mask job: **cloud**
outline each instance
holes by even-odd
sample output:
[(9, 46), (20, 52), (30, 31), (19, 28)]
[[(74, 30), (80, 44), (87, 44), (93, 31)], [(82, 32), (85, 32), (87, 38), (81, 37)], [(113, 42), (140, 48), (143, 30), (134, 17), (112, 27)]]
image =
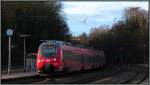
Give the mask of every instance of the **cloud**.
[(65, 5), (63, 10), (66, 14), (73, 15), (78, 15), (80, 14), (89, 16), (101, 14), (99, 13), (107, 11), (112, 11), (116, 12), (125, 9), (123, 8), (132, 7), (136, 7), (138, 6), (146, 10), (148, 10), (148, 2), (139, 2), (141, 1), (137, 2), (131, 2), (127, 1), (129, 2), (125, 1), (121, 2), (122, 1), (118, 2), (105, 2), (101, 1), (89, 2), (81, 2), (81, 1), (79, 2), (75, 1), (77, 2), (72, 2), (68, 1), (70, 2), (63, 2), (64, 6)]
[(72, 15), (77, 15), (81, 14), (86, 15), (92, 15), (96, 13), (98, 8), (100, 7), (96, 6), (92, 6), (92, 7), (87, 5), (85, 6), (81, 4), (76, 6), (66, 8), (62, 10), (67, 14)]
[(148, 2), (144, 1), (136, 1), (132, 2), (128, 1), (121, 1), (115, 2), (117, 1), (110, 2), (112, 1), (108, 2), (101, 1), (87, 2), (89, 1), (85, 2), (86, 1), (82, 2), (83, 1), (78, 2), (68, 1), (69, 2), (65, 1), (67, 2), (62, 2), (64, 6), (64, 9), (63, 10), (65, 14), (66, 14), (68, 18), (73, 18), (78, 21), (82, 21), (81, 22), (86, 18), (84, 17), (87, 17), (89, 21), (92, 17), (93, 18), (98, 21), (103, 22), (101, 21), (106, 21), (110, 20), (112, 21), (115, 17), (117, 18), (121, 17), (121, 13), (122, 14), (124, 9), (130, 7), (136, 7), (138, 6), (146, 10), (148, 10)]

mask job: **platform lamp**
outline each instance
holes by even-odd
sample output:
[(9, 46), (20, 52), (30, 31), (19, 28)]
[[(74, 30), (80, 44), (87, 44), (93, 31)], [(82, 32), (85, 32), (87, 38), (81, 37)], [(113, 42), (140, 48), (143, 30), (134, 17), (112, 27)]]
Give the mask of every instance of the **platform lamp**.
[(24, 73), (26, 70), (26, 43), (25, 45), (26, 41), (26, 38), (32, 35), (22, 34), (20, 34), (19, 37), (22, 37), (24, 40)]

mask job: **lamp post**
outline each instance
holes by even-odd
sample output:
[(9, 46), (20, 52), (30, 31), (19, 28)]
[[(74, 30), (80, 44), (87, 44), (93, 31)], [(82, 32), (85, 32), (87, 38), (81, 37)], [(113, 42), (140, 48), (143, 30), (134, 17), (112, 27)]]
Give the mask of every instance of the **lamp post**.
[(9, 50), (8, 59), (8, 75), (10, 73), (11, 67), (11, 37), (13, 34), (13, 30), (12, 29), (8, 29), (6, 32), (6, 33), (9, 38), (9, 45), (8, 52)]
[(26, 37), (28, 37), (32, 35), (20, 34), (19, 37), (22, 37), (24, 40), (24, 71), (26, 71), (26, 43), (25, 45), (26, 41)]

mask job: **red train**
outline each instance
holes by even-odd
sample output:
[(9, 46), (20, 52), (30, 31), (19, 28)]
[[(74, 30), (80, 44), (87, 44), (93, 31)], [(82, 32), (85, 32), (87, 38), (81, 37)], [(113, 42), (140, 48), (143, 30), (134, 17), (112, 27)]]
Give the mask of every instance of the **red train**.
[(73, 71), (77, 71), (90, 69), (103, 67), (105, 63), (105, 59), (104, 54), (102, 51), (98, 51), (91, 49), (82, 48), (77, 46), (74, 46), (70, 43), (59, 41), (51, 40), (53, 41), (48, 41), (44, 42), (39, 46), (37, 60), (37, 64), (36, 62), (37, 69), (39, 73), (53, 73), (61, 71), (66, 71), (68, 72)]

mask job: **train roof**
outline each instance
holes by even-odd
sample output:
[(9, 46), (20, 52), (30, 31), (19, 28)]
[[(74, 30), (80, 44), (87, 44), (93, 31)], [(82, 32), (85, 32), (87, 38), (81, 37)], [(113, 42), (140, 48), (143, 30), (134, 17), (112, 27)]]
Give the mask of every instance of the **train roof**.
[(84, 48), (89, 48), (87, 47), (86, 47), (80, 44), (73, 44), (69, 42), (62, 41), (54, 40), (40, 40), (45, 42), (41, 43), (43, 44), (47, 44), (60, 45), (65, 45), (77, 47)]
[(94, 50), (96, 50), (91, 47), (86, 47), (80, 44), (73, 44), (69, 42), (62, 41), (56, 40), (40, 40), (43, 41), (41, 45), (40, 46), (44, 45), (48, 45), (48, 44), (60, 46), (60, 45), (64, 45), (76, 47), (88, 49)]
[(71, 43), (62, 41), (54, 40), (40, 40), (43, 41), (40, 46), (43, 45), (49, 45), (47, 44), (56, 45), (73, 45)]

